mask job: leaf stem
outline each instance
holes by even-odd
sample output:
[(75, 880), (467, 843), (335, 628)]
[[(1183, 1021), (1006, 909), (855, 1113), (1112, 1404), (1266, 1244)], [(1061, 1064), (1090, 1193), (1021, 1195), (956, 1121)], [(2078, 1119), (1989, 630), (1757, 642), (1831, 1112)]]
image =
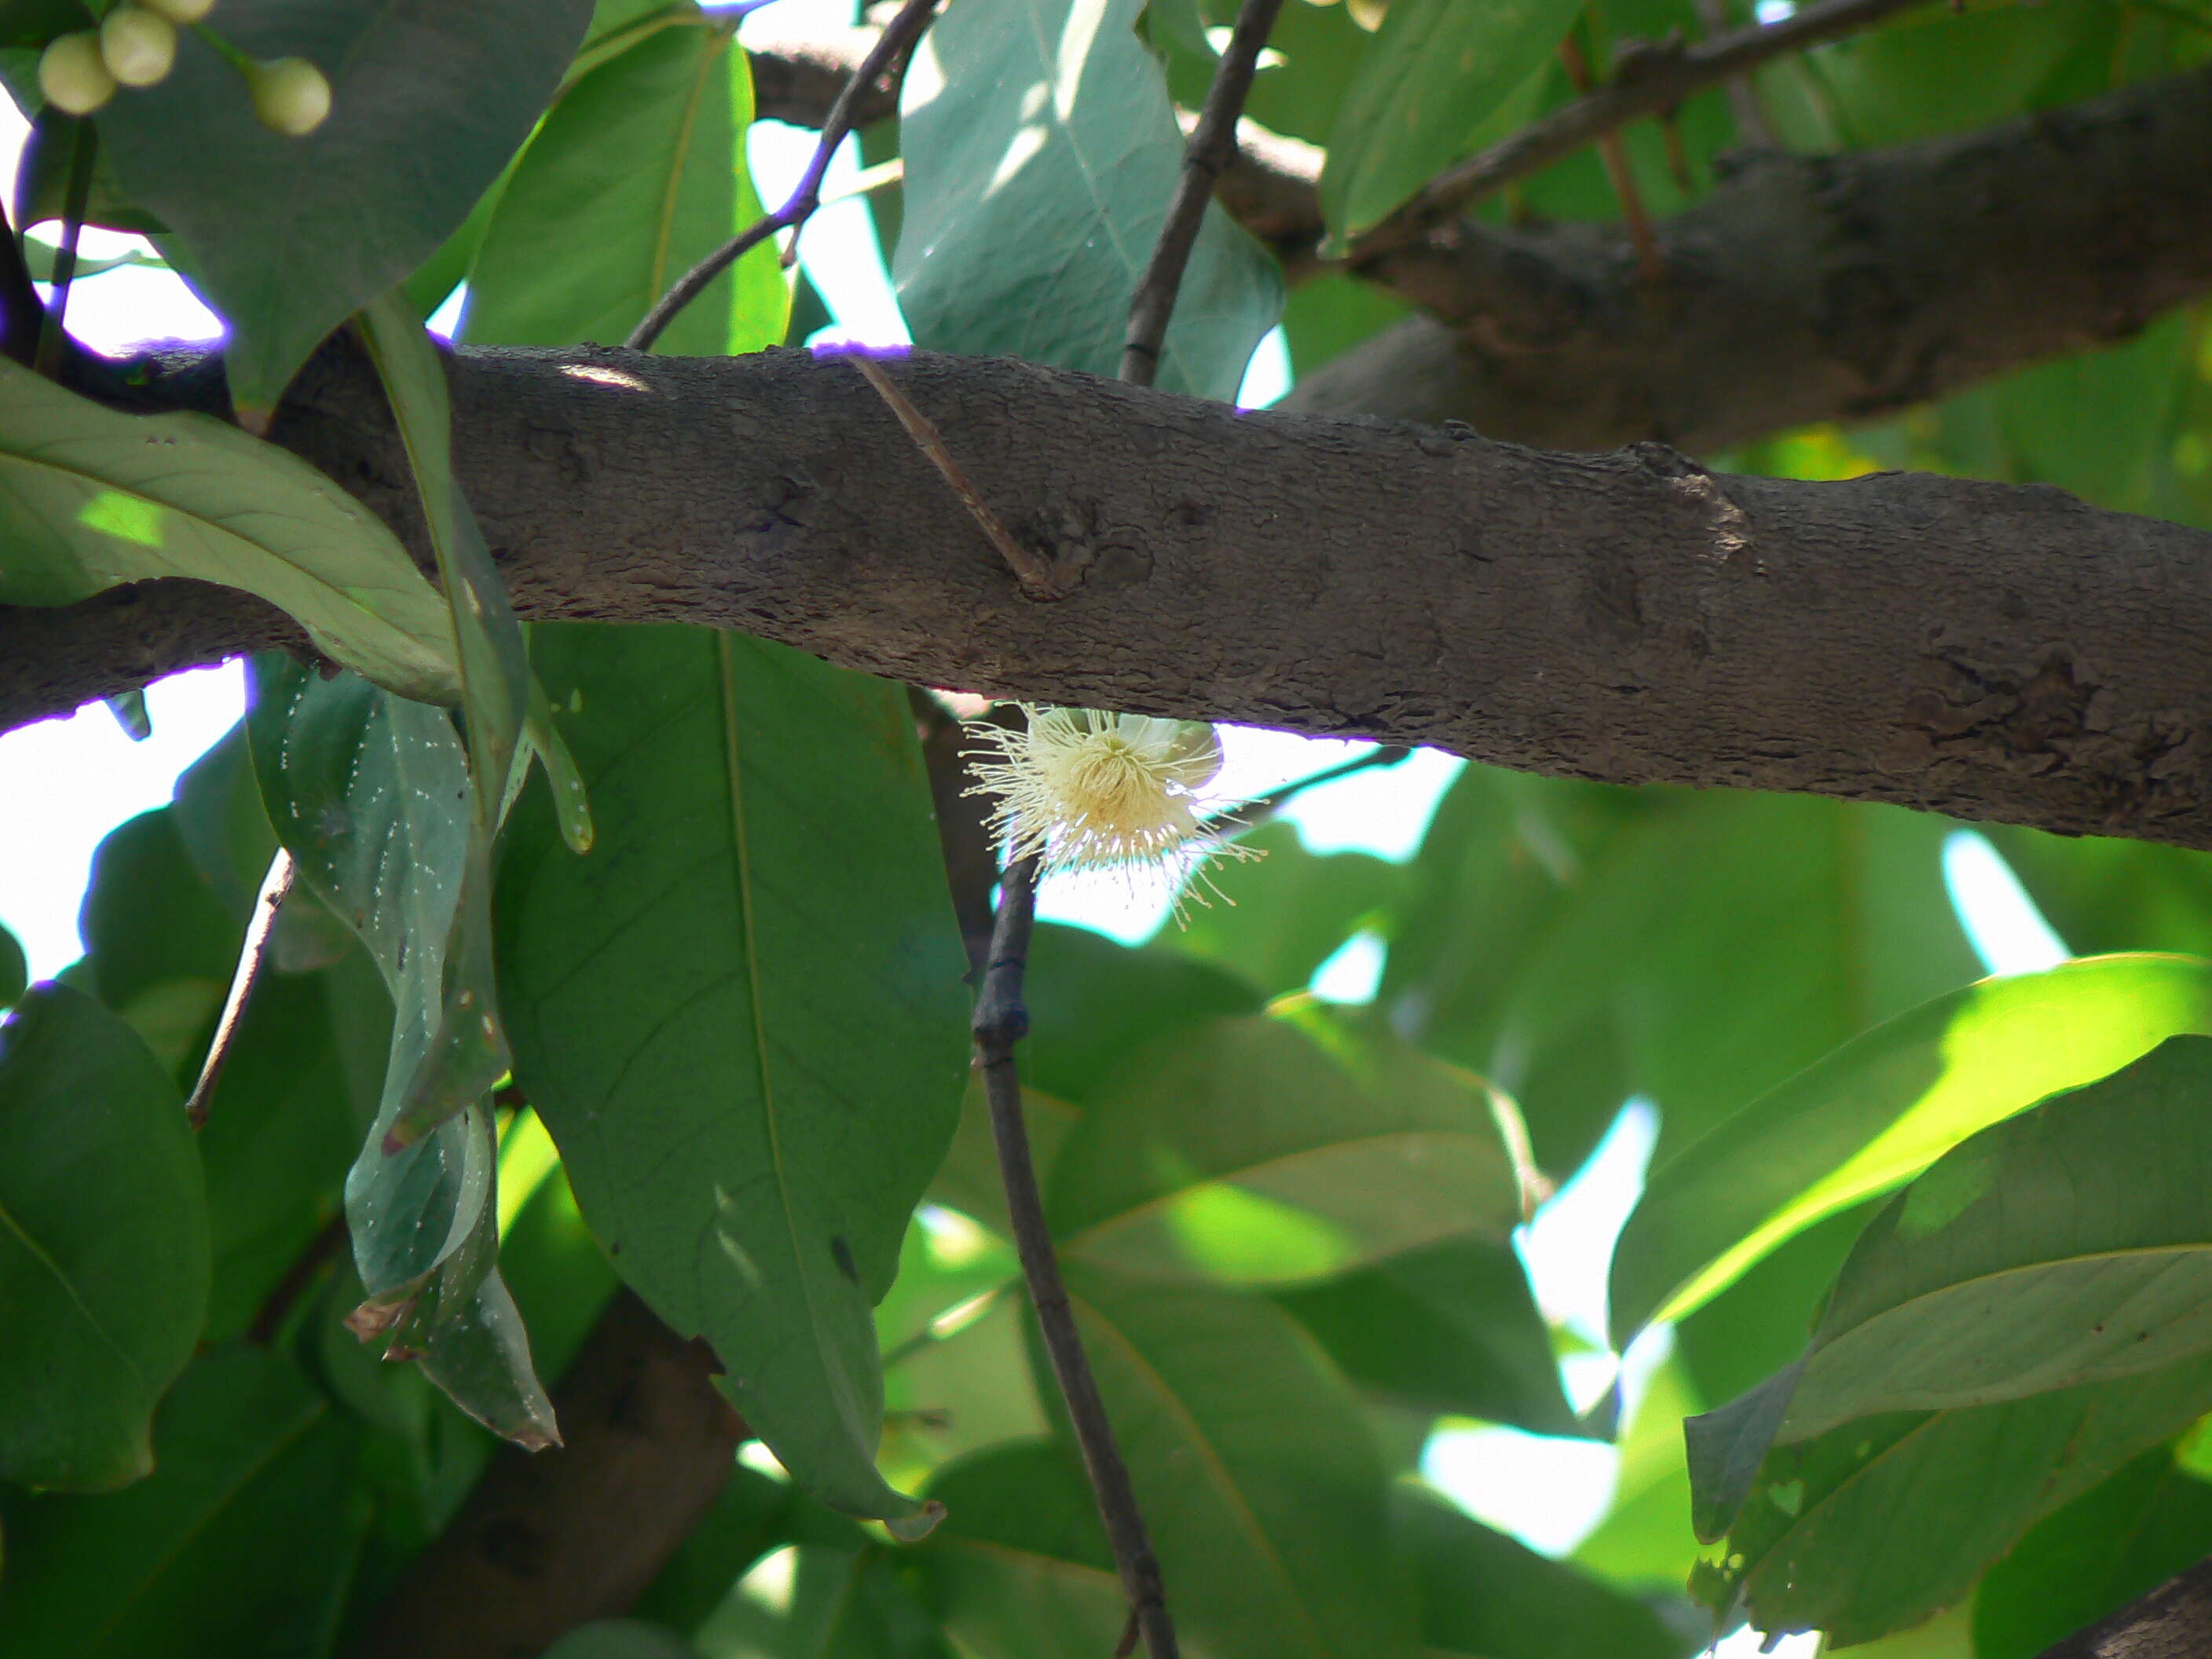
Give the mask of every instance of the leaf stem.
[(863, 101), (882, 78), (902, 79), (908, 58), (933, 15), (939, 0), (907, 0), (841, 91), (825, 119), (817, 149), (795, 190), (785, 204), (722, 245), (692, 267), (656, 302), (624, 343), (629, 349), (647, 350), (676, 316), (738, 258), (779, 231), (801, 228), (821, 204), (821, 184), (836, 149), (851, 130)]
[(249, 999), (264, 970), (272, 945), (280, 909), (293, 884), (296, 866), (289, 853), (280, 848), (271, 861), (258, 895), (228, 995), (198, 1078), (185, 1106), (188, 1124), (196, 1130), (204, 1126), (216, 1091), (234, 1042)]

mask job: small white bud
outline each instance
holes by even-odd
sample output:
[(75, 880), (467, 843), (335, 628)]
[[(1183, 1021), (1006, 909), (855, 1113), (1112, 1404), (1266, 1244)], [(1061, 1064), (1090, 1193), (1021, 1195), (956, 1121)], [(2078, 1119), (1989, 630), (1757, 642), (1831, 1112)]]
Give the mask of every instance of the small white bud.
[(181, 27), (201, 21), (212, 9), (215, 0), (137, 0), (137, 3)]
[(110, 12), (100, 27), (100, 53), (108, 71), (122, 85), (137, 88), (153, 86), (167, 77), (173, 66), (176, 47), (176, 27), (168, 19), (136, 5), (123, 5)]
[(327, 117), (331, 106), (331, 88), (320, 70), (303, 58), (289, 57), (256, 64), (247, 74), (256, 114), (264, 125), (289, 136), (302, 137), (315, 131)]
[(117, 82), (103, 61), (99, 37), (88, 31), (59, 36), (47, 46), (38, 65), (41, 94), (53, 106), (72, 115), (87, 115), (103, 106), (115, 93)]

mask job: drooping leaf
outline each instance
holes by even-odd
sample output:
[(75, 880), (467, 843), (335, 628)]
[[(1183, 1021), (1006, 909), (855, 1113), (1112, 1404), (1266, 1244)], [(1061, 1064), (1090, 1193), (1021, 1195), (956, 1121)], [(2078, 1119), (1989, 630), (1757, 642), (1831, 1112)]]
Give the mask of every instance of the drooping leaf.
[(1428, 1413), (1453, 1414), (1514, 1425), (1538, 1434), (1571, 1436), (1583, 1432), (1564, 1394), (1548, 1331), (1533, 1298), (1522, 1266), (1508, 1244), (1462, 1237), (1392, 1256), (1334, 1279), (1276, 1291), (1273, 1297), (1310, 1330), (1352, 1381), (1389, 1399)]
[[(746, 161), (745, 137), (753, 112), (750, 70), (731, 25), (699, 20), (651, 32), (569, 87), (529, 148), (500, 200), (472, 270), (461, 332), (472, 343), (570, 345), (584, 341), (619, 344), (655, 301), (696, 262), (763, 215)], [(720, 356), (754, 351), (782, 340), (790, 292), (772, 240), (748, 252), (677, 317), (655, 347), (678, 355)]]
[(1432, 1652), (1483, 1656), (1483, 1659), (1561, 1659), (1561, 1656), (1605, 1656), (1607, 1659), (1684, 1659), (1702, 1644), (1667, 1625), (1652, 1608), (1464, 1516), (1433, 1493), (1410, 1486), (1393, 1492), (1393, 1520), (1399, 1547), (1413, 1569), (1424, 1639)]
[(201, 414), (128, 415), (107, 409), (11, 363), (0, 362), (0, 604), (66, 605), (122, 582), (185, 576), (250, 591), (292, 614), (325, 655), (407, 697), (449, 702), (459, 690), (452, 628), (444, 604), (390, 531), (333, 482), (300, 459)]
[(1287, 1018), (1216, 1022), (1148, 1046), (1103, 1085), (1056, 1158), (1047, 1208), (1062, 1254), (1139, 1273), (1276, 1284), (1314, 1279), (1454, 1237), (1502, 1240), (1523, 1217), (1519, 1172), (1509, 1139), (1510, 1107), (1476, 1079), (1378, 1032), (1358, 1030), (1308, 1004)]
[(1996, 1405), (1866, 1419), (1771, 1453), (1728, 1538), (1724, 1562), (1698, 1576), (1707, 1600), (1719, 1612), (1741, 1604), (1758, 1629), (1771, 1633), (1820, 1628), (1839, 1647), (1908, 1627), (1956, 1601), (2028, 1528), (2212, 1407), (2212, 1363), (2200, 1355), (2157, 1370)]
[(0, 1476), (35, 1486), (93, 1492), (125, 1485), (151, 1471), (149, 1420), (162, 1393), (189, 1358), (204, 1318), (210, 1278), (209, 1232), (202, 1176), (176, 1088), (130, 1029), (88, 995), (52, 984), (25, 996), (0, 1042), (0, 1307), (6, 1308), (9, 1340), (0, 1346)]
[(1484, 118), (1549, 58), (1581, 9), (1573, 0), (1401, 0), (1390, 11), (1363, 58), (1337, 112), (1320, 187), (1322, 213), (1334, 237), (1348, 239), (1372, 227), (1457, 156)]
[(1401, 1565), (1389, 1550), (1384, 1465), (1351, 1390), (1286, 1314), (1262, 1298), (1205, 1288), (1187, 1288), (1070, 1261), (1066, 1274), (1083, 1339), (1154, 1541), (1179, 1622), (1209, 1652), (1329, 1657), (1348, 1652), (1392, 1659), (1415, 1650), (1411, 1601)]
[(173, 74), (101, 112), (100, 134), (129, 193), (168, 226), (184, 248), (195, 285), (231, 329), (225, 360), (231, 397), (249, 416), (265, 416), (316, 343), (354, 312), (407, 276), (459, 227), (543, 112), (583, 34), (590, 0), (485, 0), (464, 7), (412, 0), (225, 0), (220, 27), (231, 45), (258, 58), (303, 55), (329, 77), (333, 99), (328, 120), (305, 138), (276, 133), (258, 123), (238, 73), (196, 34), (181, 35)]
[[(305, 1381), (289, 1359), (271, 1351), (240, 1346), (204, 1355), (185, 1371), (155, 1419), (156, 1471), (126, 1492), (94, 1497), (48, 1496), (32, 1500), (9, 1538), (5, 1593), (0, 1593), (0, 1650), (29, 1659), (190, 1659), (224, 1652), (310, 1653), (328, 1637), (370, 1520), (354, 1482), (361, 1428)], [(261, 1563), (281, 1570), (240, 1572), (240, 1562)]]
[[(1150, 256), (1179, 173), (1184, 149), (1159, 64), (1133, 33), (1142, 0), (972, 0), (925, 35), (904, 81), (901, 107), (905, 212), (892, 270), (901, 306), (918, 345), (974, 355), (1005, 354), (1107, 375), (1118, 369), (1132, 294)], [(1182, 284), (1157, 379), (1162, 388), (1224, 401), (1234, 398), (1253, 351), (1281, 311), (1282, 283), (1275, 267), (1252, 239), (1211, 204)]]
[(538, 632), (537, 660), (596, 803), (600, 842), (584, 860), (556, 847), (540, 794), (519, 805), (501, 894), (501, 966), (521, 1085), (560, 1145), (580, 1205), (624, 1276), (679, 1332), (706, 1334), (727, 1369), (722, 1386), (798, 1480), (836, 1505), (910, 1526), (927, 1520), (875, 1472), (882, 1390), (871, 1308), (889, 1285), (908, 1218), (950, 1139), (967, 1063), (962, 956), (946, 899), (910, 715), (892, 689), (776, 647), (697, 629), (560, 626)]
[(2212, 1031), (2212, 965), (2188, 957), (2135, 955), (2070, 963), (2045, 973), (1986, 981), (1931, 1001), (1857, 1038), (1754, 1103), (1708, 1138), (1660, 1164), (1627, 1225), (1613, 1259), (1613, 1325), (1621, 1340), (1651, 1320), (1676, 1317), (1703, 1302), (1765, 1253), (1820, 1218), (1898, 1185), (1966, 1137), (2051, 1093), (2103, 1077), (2178, 1031)]

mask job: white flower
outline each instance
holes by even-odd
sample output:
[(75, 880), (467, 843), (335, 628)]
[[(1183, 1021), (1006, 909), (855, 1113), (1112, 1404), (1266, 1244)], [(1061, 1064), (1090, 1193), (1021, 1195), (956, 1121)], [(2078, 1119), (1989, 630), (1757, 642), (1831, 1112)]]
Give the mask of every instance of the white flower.
[(1206, 790), (1220, 772), (1224, 756), (1211, 724), (1081, 709), (1042, 708), (1024, 704), (1027, 729), (1016, 731), (979, 721), (968, 729), (983, 745), (969, 749), (977, 783), (966, 793), (996, 797), (989, 827), (1010, 842), (1013, 857), (1038, 856), (1042, 873), (1111, 870), (1133, 878), (1162, 872), (1179, 853), (1193, 855), (1202, 881), (1202, 865), (1212, 857), (1255, 858), (1257, 852), (1223, 840), (1222, 831), (1241, 826), (1210, 813)]

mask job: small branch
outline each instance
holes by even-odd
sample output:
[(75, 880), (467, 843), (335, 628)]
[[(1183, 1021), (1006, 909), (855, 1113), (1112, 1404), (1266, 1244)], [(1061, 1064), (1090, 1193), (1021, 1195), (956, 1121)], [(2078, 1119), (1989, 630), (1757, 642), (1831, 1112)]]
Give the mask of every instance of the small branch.
[(1001, 879), (997, 844), (988, 829), (988, 811), (982, 798), (970, 793), (975, 780), (968, 756), (964, 724), (927, 690), (908, 687), (909, 702), (915, 714), (953, 908), (969, 963), (969, 983), (980, 987), (994, 925), (993, 891)]
[[(1596, 144), (1613, 194), (1621, 211), (1624, 225), (1637, 255), (1639, 276), (1653, 283), (1664, 278), (1666, 267), (1618, 129), (1599, 135)], [(1586, 97), (1592, 94), (1595, 81), (1586, 53), (1571, 31), (1561, 42), (1558, 52), (1571, 83), (1578, 94)]]
[(27, 367), (33, 362), (46, 313), (15, 229), (0, 205), (0, 355)]
[(1034, 856), (1018, 860), (1006, 871), (991, 952), (972, 1025), (977, 1067), (981, 1070), (1013, 1237), (1047, 1352), (1061, 1391), (1136, 1624), (1152, 1659), (1174, 1659), (1179, 1650), (1165, 1601), (1161, 1576), (1131, 1481), (1085, 1353), (1067, 1293), (1058, 1268), (1026, 1133), (1014, 1048), (1029, 1026), (1022, 986), (1034, 920), (1037, 861)]
[(842, 354), (866, 379), (963, 503), (988, 540), (998, 550), (1026, 593), (1035, 599), (1052, 599), (1060, 596), (1049, 567), (1011, 533), (955, 459), (935, 426), (902, 393), (880, 366), (862, 349)]
[(33, 367), (40, 374), (51, 376), (67, 354), (66, 313), (77, 261), (80, 240), (88, 202), (97, 145), (97, 129), (86, 118), (74, 119), (70, 167), (66, 189), (63, 240), (55, 264), (51, 307), (45, 311)]
[(1231, 40), (1223, 52), (1198, 122), (1187, 147), (1183, 169), (1153, 252), (1133, 297), (1120, 374), (1122, 380), (1147, 386), (1152, 384), (1180, 283), (1217, 183), (1237, 155), (1237, 123), (1256, 71), (1257, 61), (1280, 9), (1282, 0), (1243, 0)]
[(1212, 816), (1200, 826), (1201, 835), (1223, 836), (1263, 823), (1304, 793), (1362, 771), (1399, 764), (1414, 752), (1413, 745), (1385, 744), (1304, 778), (1292, 781), (1247, 802), (1234, 810)]
[(226, 1001), (198, 1078), (186, 1103), (187, 1123), (196, 1130), (204, 1126), (211, 1101), (233, 1047), (248, 1000), (264, 969), (273, 940), (280, 908), (292, 886), (296, 867), (289, 854), (280, 849), (271, 862), (258, 892)]
[(1357, 264), (1417, 240), (1449, 216), (1507, 185), (1549, 166), (1632, 120), (1662, 114), (1705, 88), (1732, 80), (1778, 57), (1858, 33), (1928, 0), (1821, 0), (1778, 23), (1743, 27), (1686, 50), (1679, 45), (1650, 46), (1624, 54), (1611, 82), (1440, 174), (1386, 220), (1352, 242), (1349, 260)]
[[(1741, 143), (1777, 151), (1783, 147), (1766, 114), (1757, 89), (1747, 75), (1729, 78), (1723, 86)], [(1703, 32), (1709, 40), (1727, 34), (1730, 25), (1727, 0), (1695, 0), (1695, 8)]]
[(2212, 1559), (2197, 1564), (2101, 1620), (2045, 1649), (2037, 1659), (2196, 1659), (2212, 1650)]
[(938, 0), (908, 0), (849, 78), (826, 118), (816, 150), (793, 193), (784, 204), (719, 247), (684, 274), (653, 307), (624, 343), (630, 349), (647, 350), (678, 313), (735, 260), (768, 238), (785, 229), (798, 230), (819, 207), (822, 181), (840, 144), (854, 125), (856, 116), (877, 94), (876, 84), (881, 78), (901, 78), (908, 56), (933, 14)]

